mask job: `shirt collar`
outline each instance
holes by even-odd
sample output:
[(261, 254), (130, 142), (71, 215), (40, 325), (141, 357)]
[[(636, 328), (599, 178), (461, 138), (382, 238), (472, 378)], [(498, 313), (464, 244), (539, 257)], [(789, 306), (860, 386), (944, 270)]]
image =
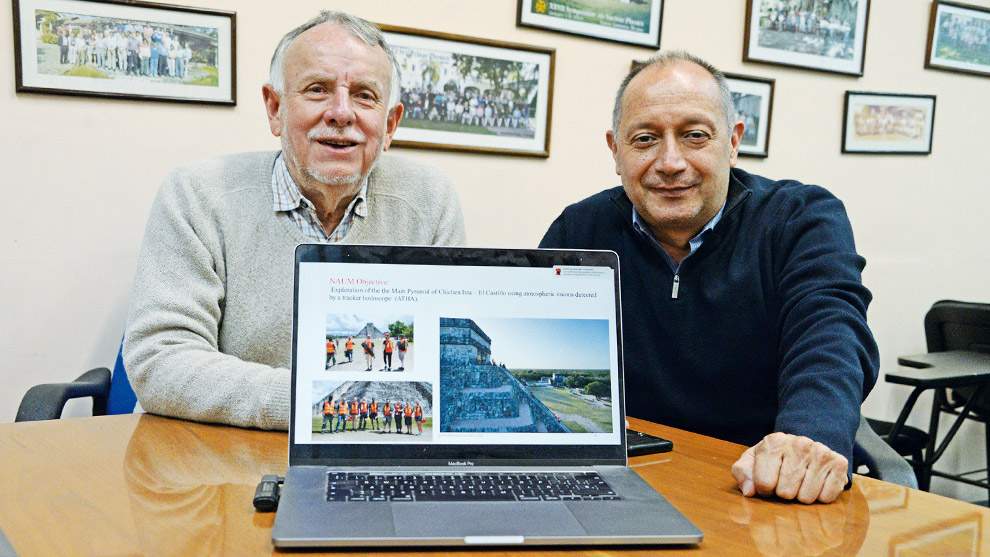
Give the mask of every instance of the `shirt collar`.
[[(700, 247), (707, 232), (713, 229), (721, 219), (726, 205), (724, 201), (722, 206), (714, 217), (693, 237), (689, 241), (689, 255), (694, 253)], [(643, 218), (633, 205), (632, 214), (632, 219), (634, 227), (640, 232), (644, 234), (659, 245), (654, 235)]]
[[(273, 208), (274, 212), (285, 212), (305, 208), (311, 210), (315, 210), (314, 204), (303, 195), (291, 176), (287, 167), (283, 153), (279, 153), (275, 163), (272, 176)], [(365, 201), (367, 197), (368, 180), (366, 179), (362, 184), (361, 188), (348, 207), (344, 215), (350, 215), (352, 211), (355, 216), (367, 217), (367, 205)]]

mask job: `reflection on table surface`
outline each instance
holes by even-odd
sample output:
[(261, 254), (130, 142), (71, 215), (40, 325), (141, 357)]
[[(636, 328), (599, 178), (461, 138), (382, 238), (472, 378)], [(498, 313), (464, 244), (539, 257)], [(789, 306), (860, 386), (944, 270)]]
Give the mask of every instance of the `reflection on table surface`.
[[(115, 554), (271, 554), (270, 530), (275, 514), (255, 513), (251, 501), (262, 473), (285, 473), (287, 435), (196, 423), (145, 415), (130, 415), (0, 425), (0, 461), (9, 481), (0, 484), (0, 527), (15, 550), (24, 555)], [(745, 447), (632, 419), (633, 428), (673, 440), (674, 452), (634, 458), (629, 464), (706, 533), (703, 544), (669, 551), (723, 555), (789, 555), (860, 554), (877, 555), (990, 554), (985, 532), (989, 509), (857, 476), (853, 486), (832, 505), (804, 505), (774, 500), (749, 499), (741, 497), (728, 470)], [(567, 549), (539, 550), (540, 555), (603, 555), (607, 554), (656, 555), (661, 549)], [(534, 555), (530, 552), (501, 551), (499, 555)], [(444, 553), (477, 556), (478, 551)]]

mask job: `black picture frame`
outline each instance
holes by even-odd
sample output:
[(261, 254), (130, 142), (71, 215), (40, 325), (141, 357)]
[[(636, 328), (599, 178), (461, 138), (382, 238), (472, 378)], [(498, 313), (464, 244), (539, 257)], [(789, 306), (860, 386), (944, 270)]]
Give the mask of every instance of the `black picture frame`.
[(842, 154), (905, 154), (926, 155), (932, 152), (936, 95), (870, 92), (861, 91), (845, 91), (842, 138)]
[(747, 0), (743, 52), (743, 62), (756, 62), (846, 75), (863, 76), (864, 70), (870, 0), (848, 0), (856, 5), (845, 10), (829, 0), (810, 0), (812, 10), (801, 10), (785, 0)]
[[(724, 76), (732, 94), (738, 117), (743, 120), (746, 125), (738, 153), (741, 156), (764, 158), (769, 156), (769, 148), (770, 128), (772, 120), (773, 101), (775, 85), (775, 79), (725, 72)], [(749, 122), (753, 123), (752, 129)]]
[[(942, 70), (986, 77), (990, 77), (990, 8), (975, 6), (942, 0), (936, 0), (932, 5), (926, 51), (925, 68)], [(973, 38), (968, 35), (978, 35)]]
[(582, 0), (517, 0), (517, 26), (534, 28), (655, 49), (659, 48), (663, 14), (664, 0), (646, 0), (624, 3), (612, 2), (610, 10), (603, 10), (600, 2), (586, 2)]
[[(393, 146), (493, 154), (549, 157), (555, 49), (389, 25), (380, 25), (401, 70), (400, 97), (404, 106), (403, 117), (393, 137)], [(489, 72), (485, 68), (499, 68), (505, 71)]]
[(167, 102), (236, 105), (236, 12), (129, 0), (12, 0), (16, 92)]

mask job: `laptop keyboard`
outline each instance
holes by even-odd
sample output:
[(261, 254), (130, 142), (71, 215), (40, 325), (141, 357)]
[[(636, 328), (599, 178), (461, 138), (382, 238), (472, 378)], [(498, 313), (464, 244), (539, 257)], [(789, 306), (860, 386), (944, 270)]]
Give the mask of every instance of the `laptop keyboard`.
[(432, 474), (356, 473), (328, 472), (327, 501), (383, 502), (420, 501), (482, 501), (557, 501), (580, 500), (620, 500), (614, 491), (596, 472), (522, 474), (518, 473), (454, 473)]

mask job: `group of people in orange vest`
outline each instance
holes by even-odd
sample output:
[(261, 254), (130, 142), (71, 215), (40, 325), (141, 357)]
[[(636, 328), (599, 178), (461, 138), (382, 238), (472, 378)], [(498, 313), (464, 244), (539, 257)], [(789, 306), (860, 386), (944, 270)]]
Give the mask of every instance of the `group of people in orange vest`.
[[(383, 353), (384, 367), (379, 371), (392, 371), (392, 359), (393, 353), (398, 352), (399, 360), (399, 367), (394, 371), (404, 371), (404, 361), (408, 348), (408, 340), (402, 335), (398, 335), (397, 341), (391, 339), (389, 334), (385, 333), (383, 344)], [(365, 357), (367, 366), (365, 371), (372, 371), (374, 363), (375, 351), (375, 343), (368, 334), (366, 338), (361, 344)], [(326, 357), (325, 370), (337, 364), (336, 360), (337, 344), (333, 338), (328, 337), (326, 344)], [(344, 345), (345, 356), (349, 364), (353, 360), (354, 341), (349, 335)]]
[[(413, 434), (412, 426), (415, 421), (418, 431), (416, 435), (422, 435), (423, 429), (422, 424), (424, 420), (423, 409), (418, 401), (414, 404), (398, 401), (394, 403), (387, 399), (381, 407), (383, 420), (383, 424), (379, 424), (379, 404), (373, 397), (370, 403), (364, 398), (352, 398), (350, 403), (343, 397), (336, 404), (331, 397), (323, 402), (322, 412), (323, 420), (320, 433), (347, 432), (347, 422), (351, 422), (351, 431), (371, 429), (387, 433), (391, 432), (393, 423), (395, 433)], [(403, 433), (403, 423), (406, 431)]]
[[(332, 365), (336, 365), (336, 357), (337, 345), (333, 338), (328, 337), (326, 345), (326, 358), (325, 369), (329, 369)], [(353, 355), (354, 343), (350, 335), (345, 343), (345, 357), (347, 358), (347, 362), (353, 362)]]

